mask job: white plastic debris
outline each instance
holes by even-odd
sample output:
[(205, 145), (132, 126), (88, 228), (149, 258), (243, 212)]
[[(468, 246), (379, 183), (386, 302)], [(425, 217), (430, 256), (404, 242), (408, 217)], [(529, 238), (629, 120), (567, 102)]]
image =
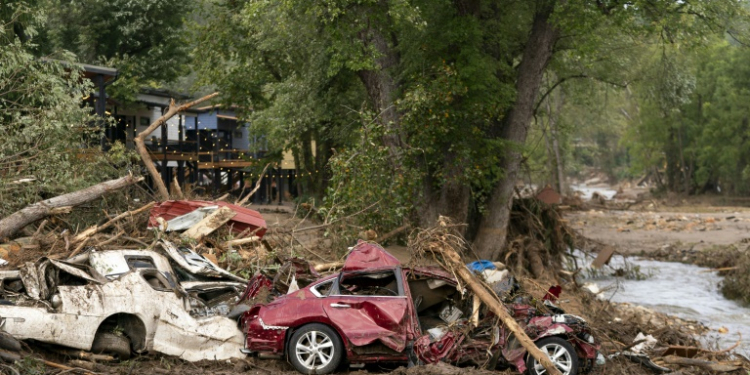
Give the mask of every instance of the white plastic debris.
[(645, 335), (641, 332), (634, 338), (633, 342), (636, 342), (646, 340), (634, 346), (629, 351), (636, 354), (646, 354), (645, 352), (655, 347), (658, 341), (651, 335)]
[(292, 280), (289, 286), (289, 288), (287, 294), (290, 294), (299, 290), (299, 287), (295, 276), (293, 274), (292, 276)]
[(445, 334), (445, 329), (440, 327), (437, 327), (429, 329), (427, 331), (430, 336), (432, 341), (436, 341), (441, 339)]
[(503, 280), (508, 276), (509, 272), (508, 270), (485, 269), (482, 273), (485, 279), (488, 284), (492, 285)]

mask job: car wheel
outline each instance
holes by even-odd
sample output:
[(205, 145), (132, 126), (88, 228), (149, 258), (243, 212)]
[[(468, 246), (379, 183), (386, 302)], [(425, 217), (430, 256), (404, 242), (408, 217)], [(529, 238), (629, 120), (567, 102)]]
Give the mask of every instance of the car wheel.
[[(550, 358), (560, 372), (564, 375), (576, 375), (578, 372), (578, 358), (574, 348), (568, 341), (558, 337), (548, 337), (535, 342), (539, 349)], [(546, 369), (533, 357), (529, 354), (526, 364), (529, 375), (541, 375), (547, 373)]]
[(130, 358), (131, 352), (130, 340), (126, 336), (108, 332), (99, 332), (96, 336), (92, 345), (91, 351), (95, 353), (103, 353), (112, 354), (121, 360), (126, 360)]
[(321, 324), (310, 324), (302, 327), (295, 332), (292, 336), (287, 349), (287, 355), (292, 365), (300, 372), (304, 374), (327, 374), (333, 371), (340, 365), (343, 355), (343, 346), (337, 333), (331, 327)]

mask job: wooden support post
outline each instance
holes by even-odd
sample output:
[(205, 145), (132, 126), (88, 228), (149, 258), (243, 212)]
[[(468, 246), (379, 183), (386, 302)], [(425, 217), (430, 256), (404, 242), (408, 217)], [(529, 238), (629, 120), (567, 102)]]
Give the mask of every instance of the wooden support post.
[(279, 167), (277, 173), (277, 182), (276, 187), (277, 185), (278, 204), (281, 205), (282, 203), (283, 187), (281, 177), (283, 171), (282, 171), (281, 167)]
[(196, 134), (196, 159), (194, 175), (195, 183), (200, 182), (200, 173), (199, 169), (200, 155), (201, 134), (199, 128), (199, 120), (198, 122), (199, 115), (196, 115), (194, 122)]
[(214, 190), (214, 196), (217, 196), (221, 191), (221, 172), (219, 168), (214, 168), (213, 170), (214, 174), (213, 178)]

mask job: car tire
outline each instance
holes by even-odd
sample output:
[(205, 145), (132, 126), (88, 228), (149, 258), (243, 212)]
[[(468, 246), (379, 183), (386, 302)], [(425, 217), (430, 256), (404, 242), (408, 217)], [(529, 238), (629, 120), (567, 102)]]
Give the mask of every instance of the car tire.
[[(547, 337), (536, 342), (537, 347), (539, 347), (542, 352), (547, 354), (563, 375), (577, 375), (579, 367), (578, 357), (574, 348), (569, 342), (559, 337)], [(526, 363), (528, 375), (540, 375), (547, 374), (546, 369), (534, 358), (529, 354)]]
[(99, 332), (96, 336), (92, 345), (91, 351), (94, 353), (105, 353), (114, 355), (120, 360), (126, 360), (130, 358), (131, 354), (131, 349), (130, 340), (124, 335), (107, 332)]
[(343, 345), (338, 335), (331, 327), (321, 324), (314, 323), (303, 326), (294, 332), (289, 342), (287, 353), (290, 363), (294, 366), (296, 370), (304, 374), (327, 374), (333, 372), (341, 364), (343, 357)]

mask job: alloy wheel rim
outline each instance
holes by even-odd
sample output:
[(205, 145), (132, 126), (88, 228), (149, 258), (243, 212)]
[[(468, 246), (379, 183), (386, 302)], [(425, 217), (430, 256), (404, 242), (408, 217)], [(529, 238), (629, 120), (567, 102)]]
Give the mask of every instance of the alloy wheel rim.
[[(571, 354), (566, 348), (561, 345), (555, 343), (551, 343), (539, 348), (541, 351), (546, 354), (557, 368), (564, 375), (570, 375), (573, 365)], [(536, 360), (534, 362), (534, 372), (539, 375), (546, 374), (547, 372), (545, 368)]]
[(332, 360), (335, 351), (331, 338), (327, 335), (318, 331), (312, 331), (304, 334), (297, 342), (295, 351), (297, 358), (302, 365), (311, 370), (318, 369), (327, 366)]

